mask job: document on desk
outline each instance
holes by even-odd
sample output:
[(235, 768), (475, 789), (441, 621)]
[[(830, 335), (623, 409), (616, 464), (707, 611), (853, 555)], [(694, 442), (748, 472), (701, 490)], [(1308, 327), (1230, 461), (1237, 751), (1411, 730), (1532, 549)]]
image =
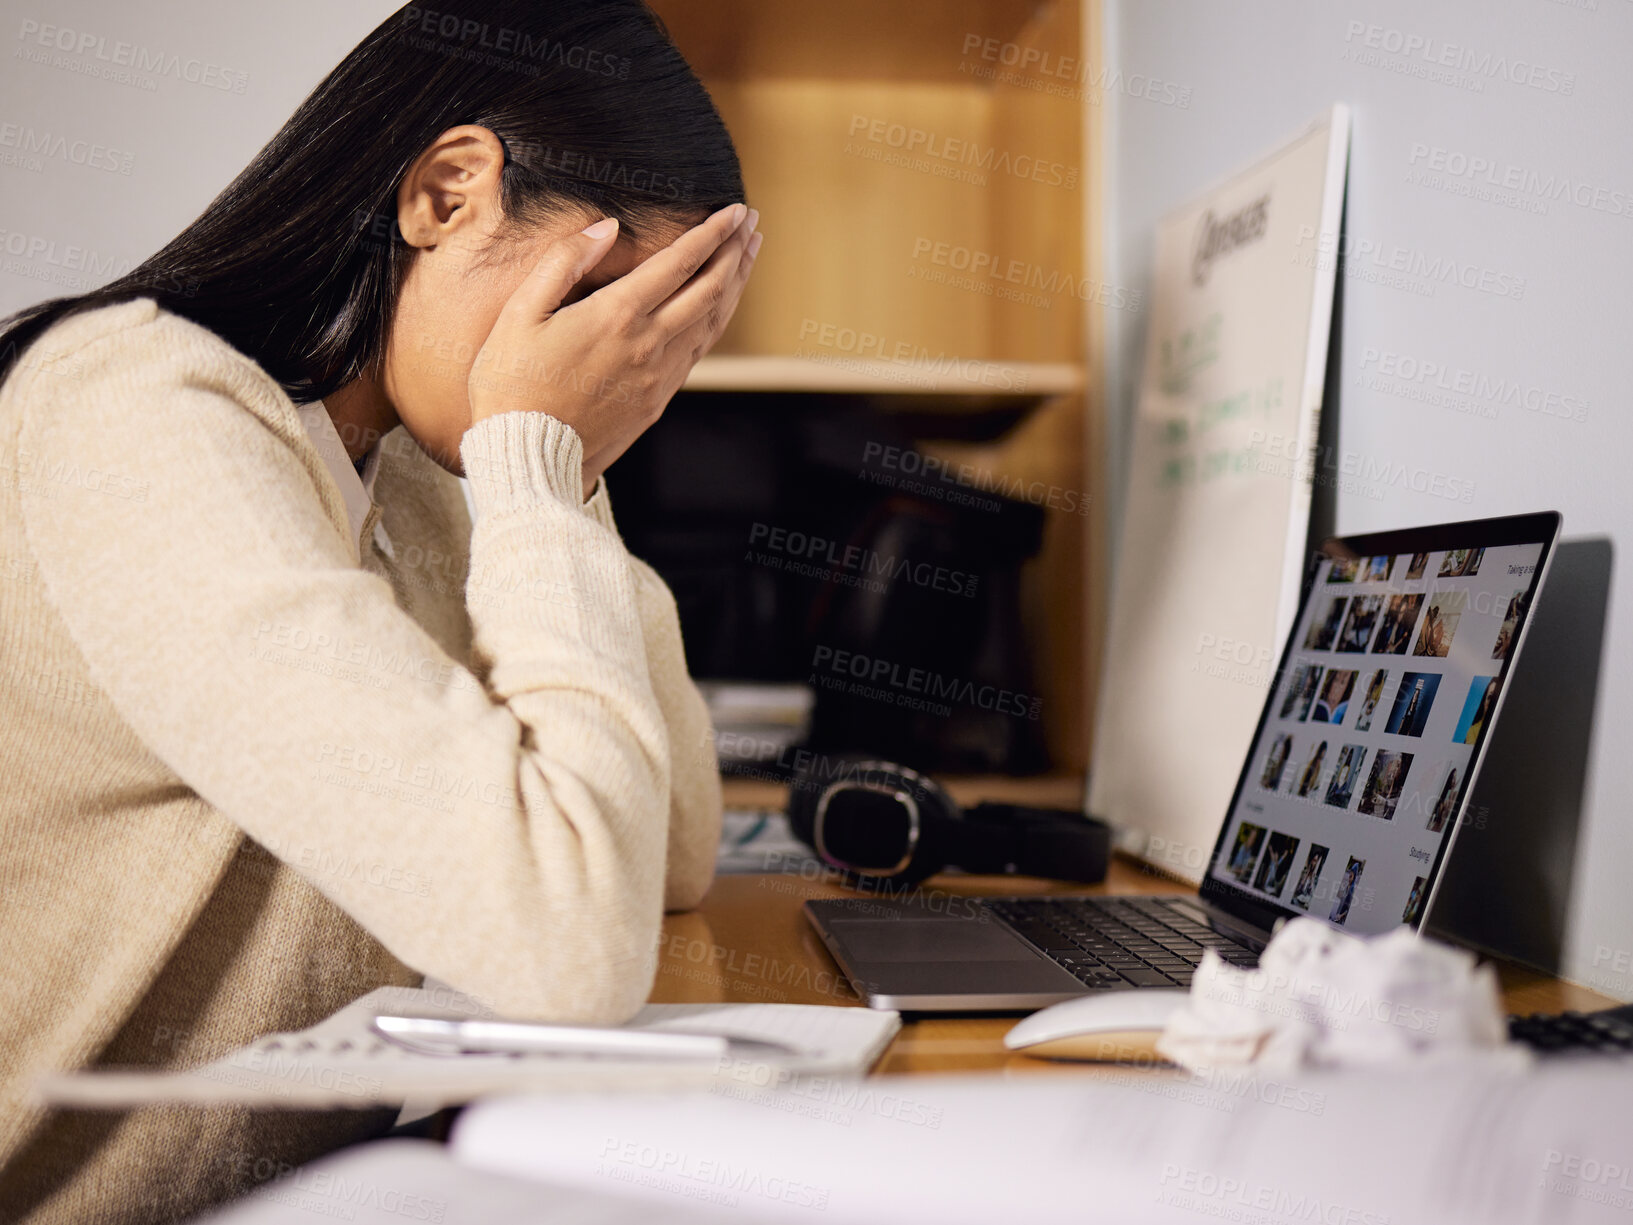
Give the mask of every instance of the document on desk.
[(721, 874), (789, 873), (804, 872), (822, 873), (829, 870), (810, 848), (793, 834), (786, 814), (778, 811), (758, 809), (728, 809), (723, 813), (722, 834), (716, 862), (716, 873)]
[(1239, 1068), (1202, 1075), (1112, 1070), (846, 1081), (806, 1078), (766, 1092), (502, 1098), (463, 1113), (452, 1140), (456, 1159), (465, 1164), (583, 1191), (622, 1188), (661, 1211), (686, 1204), (722, 1208), (718, 1220), (756, 1218), (892, 1225), (911, 1220), (963, 1225), (1010, 1221), (1135, 1224), (1220, 1220), (1272, 1225), (1509, 1225), (1627, 1221), (1633, 1188), (1633, 1063), (1556, 1061), (1530, 1068), (1475, 1058), (1438, 1065), (1288, 1079)]
[[(444, 1145), (422, 1140), (393, 1139), (352, 1147), (307, 1165), (281, 1168), (273, 1179), (242, 1200), (196, 1221), (192, 1225), (315, 1225), (327, 1221), (343, 1221), (353, 1225), (407, 1225), (412, 1222), (432, 1222), (438, 1225), (651, 1225), (653, 1217), (649, 1204), (612, 1188), (589, 1190), (540, 1187), (536, 1182), (494, 1174), (458, 1163)], [(661, 1218), (664, 1225), (704, 1225), (722, 1220), (721, 1211), (667, 1204)], [(733, 1211), (728, 1218), (737, 1225), (756, 1225), (761, 1219)]]
[(897, 1013), (856, 1007), (774, 1004), (657, 1004), (644, 1007), (628, 1027), (661, 1032), (713, 1034), (793, 1046), (798, 1055), (669, 1063), (606, 1057), (497, 1054), (430, 1055), (407, 1050), (372, 1031), (372, 1020), (383, 1014), (449, 1019), (492, 1018), (455, 993), (386, 987), (372, 991), (306, 1031), (270, 1035), (210, 1063), (189, 1070), (95, 1069), (49, 1076), (38, 1083), (37, 1091), (47, 1103), (84, 1108), (120, 1109), (160, 1103), (232, 1103), (284, 1108), (351, 1108), (410, 1103), (421, 1110), (459, 1104), (493, 1093), (702, 1088), (772, 1082), (796, 1075), (862, 1075), (878, 1059), (901, 1025)]

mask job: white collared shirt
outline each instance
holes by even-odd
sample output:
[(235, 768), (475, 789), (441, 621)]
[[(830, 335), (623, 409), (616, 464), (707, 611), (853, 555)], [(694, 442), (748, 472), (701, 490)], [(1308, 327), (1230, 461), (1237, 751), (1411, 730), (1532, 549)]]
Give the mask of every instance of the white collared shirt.
[[(381, 456), (379, 441), (375, 443), (366, 455), (361, 474), (352, 462), (324, 404), (319, 401), (296, 406), (303, 424), (341, 493), (352, 533), (357, 540), (360, 556), (363, 552), (362, 532), (373, 503), (372, 496)], [(376, 523), (374, 538), (388, 557), (392, 556), (392, 548), (381, 521)]]

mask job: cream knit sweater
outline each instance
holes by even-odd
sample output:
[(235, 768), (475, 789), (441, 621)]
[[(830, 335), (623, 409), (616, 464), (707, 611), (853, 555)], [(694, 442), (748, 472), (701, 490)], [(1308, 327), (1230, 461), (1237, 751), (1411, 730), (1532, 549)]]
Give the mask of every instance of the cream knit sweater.
[[(41, 1112), (27, 1097), (36, 1072), (94, 1064), (198, 1064), (269, 1031), (305, 1027), (371, 988), (436, 976), (510, 1016), (616, 1023), (641, 1006), (652, 985), (662, 909), (695, 905), (711, 880), (721, 805), (704, 707), (687, 675), (672, 595), (619, 541), (603, 489), (581, 506), (581, 441), (570, 427), (540, 412), (499, 415), (469, 430), (461, 448), (477, 512), (473, 529), (459, 487), (399, 430), (386, 437), (361, 557), (340, 495), (287, 396), (262, 369), (205, 329), (142, 300), (71, 317), (24, 353), (0, 392), (0, 962), (0, 1220), (139, 1223), (174, 1220), (391, 1120), (380, 1112), (292, 1113), (186, 1109), (107, 1114)], [(373, 515), (383, 515), (391, 557), (375, 539)]]

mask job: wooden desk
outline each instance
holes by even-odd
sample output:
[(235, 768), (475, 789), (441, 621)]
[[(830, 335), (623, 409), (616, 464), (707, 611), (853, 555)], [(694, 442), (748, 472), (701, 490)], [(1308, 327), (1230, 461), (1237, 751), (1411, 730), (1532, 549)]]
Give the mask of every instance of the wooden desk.
[[(719, 877), (698, 912), (668, 916), (653, 1002), (750, 1002), (860, 1005), (858, 1000), (800, 909), (805, 899), (861, 896), (827, 875), (814, 879), (796, 875), (740, 875)], [(1017, 1016), (931, 1018), (907, 1023), (875, 1070), (877, 1074), (895, 1074), (1002, 1069), (1023, 1073), (1062, 1070), (1066, 1067), (1007, 1052), (1001, 1041)], [(980, 896), (1084, 893), (1118, 895), (1193, 892), (1122, 858), (1115, 859), (1106, 883), (1091, 888), (1018, 877), (939, 876), (925, 885), (952, 893)], [(1601, 1009), (1617, 1002), (1595, 992), (1519, 967), (1498, 965), (1507, 1010), (1519, 1013)]]

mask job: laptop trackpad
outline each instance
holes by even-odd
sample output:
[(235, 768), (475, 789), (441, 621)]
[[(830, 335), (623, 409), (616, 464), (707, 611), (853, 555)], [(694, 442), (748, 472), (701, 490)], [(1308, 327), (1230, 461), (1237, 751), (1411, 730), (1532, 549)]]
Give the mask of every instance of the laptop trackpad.
[(996, 923), (944, 918), (906, 919), (828, 920), (826, 924), (832, 936), (868, 962), (987, 961), (1037, 961), (1040, 956), (1013, 934)]

